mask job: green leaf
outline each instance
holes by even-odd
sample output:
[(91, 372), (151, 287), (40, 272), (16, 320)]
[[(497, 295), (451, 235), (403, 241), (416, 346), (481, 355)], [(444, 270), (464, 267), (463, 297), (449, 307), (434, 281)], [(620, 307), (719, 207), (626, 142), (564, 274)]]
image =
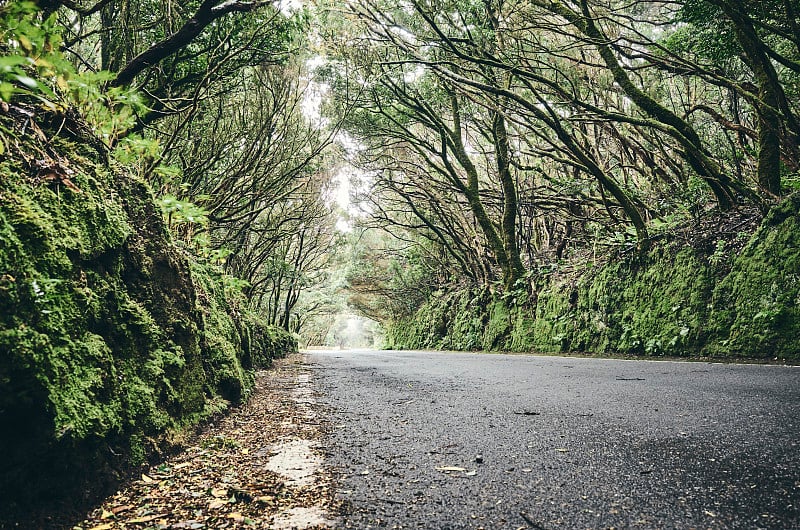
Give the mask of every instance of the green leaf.
[(5, 72), (12, 72), (16, 67), (32, 63), (32, 59), (19, 55), (0, 56), (0, 71)]
[(15, 91), (15, 87), (11, 84), (7, 82), (0, 82), (0, 99), (6, 102), (10, 101)]
[(19, 42), (23, 49), (27, 51), (33, 51), (34, 46), (30, 39), (25, 35), (21, 34), (17, 36)]
[(28, 76), (24, 75), (15, 75), (14, 77), (17, 81), (31, 89), (36, 89), (39, 87), (39, 83), (34, 79)]

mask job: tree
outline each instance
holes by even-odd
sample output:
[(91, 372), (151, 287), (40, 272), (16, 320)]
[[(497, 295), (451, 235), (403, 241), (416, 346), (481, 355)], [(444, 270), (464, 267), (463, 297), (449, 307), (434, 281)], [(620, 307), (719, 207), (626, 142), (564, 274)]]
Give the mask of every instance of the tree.
[[(681, 18), (701, 31), (689, 49), (693, 50), (704, 44), (712, 51), (704, 54), (707, 58), (720, 59), (739, 58), (752, 77), (738, 81), (734, 79), (726, 80), (728, 85), (734, 88), (753, 105), (757, 115), (758, 145), (757, 179), (761, 189), (777, 197), (781, 194), (781, 146), (784, 146), (783, 158), (789, 166), (796, 170), (800, 161), (798, 154), (798, 137), (800, 130), (795, 112), (786, 94), (785, 83), (781, 78), (778, 67), (793, 75), (800, 73), (797, 51), (797, 4), (789, 0), (781, 2), (760, 2), (752, 5), (724, 0), (687, 1), (680, 12)], [(710, 32), (715, 33), (714, 40), (709, 43)], [(719, 35), (724, 35), (726, 40), (720, 41)], [(777, 47), (768, 43), (781, 43)]]
[[(396, 154), (402, 151), (404, 158), (393, 160), (378, 153), (372, 160), (372, 167), (391, 171), (392, 175), (408, 169), (416, 173), (415, 166), (437, 181), (438, 187), (460, 196), (480, 229), (486, 246), (501, 270), (504, 284), (510, 288), (525, 272), (520, 256), (516, 232), (517, 214), (515, 181), (513, 176), (505, 120), (501, 110), (496, 108), (484, 124), (481, 115), (472, 112), (476, 104), (457, 92), (453, 84), (432, 74), (414, 81), (403, 67), (394, 67), (393, 63), (412, 62), (414, 58), (392, 57), (380, 60), (381, 53), (395, 54), (387, 49), (368, 45), (349, 57), (354, 60), (366, 59), (357, 66), (366, 70), (374, 69), (365, 90), (355, 94), (358, 109), (346, 119), (351, 131), (378, 151), (390, 144)], [(437, 230), (421, 209), (416, 209), (416, 215), (444, 245), (448, 243), (443, 231)], [(485, 204), (485, 190), (498, 185), (503, 201), (499, 207)], [(427, 214), (444, 211), (435, 205)], [(396, 188), (403, 179), (395, 179), (390, 187)], [(489, 272), (487, 279), (492, 280), (491, 266), (482, 268)], [(428, 200), (434, 200), (435, 194), (428, 194)], [(474, 146), (467, 142), (481, 143)]]
[(133, 86), (145, 92), (149, 99), (149, 110), (142, 115), (135, 130), (140, 132), (160, 119), (196, 109), (199, 101), (213, 96), (230, 92), (238, 72), (251, 67), (282, 62), (288, 60), (290, 43), (301, 32), (302, 16), (286, 17), (268, 1), (212, 0), (195, 1), (179, 4), (158, 0), (135, 2), (128, 0), (104, 0), (90, 4), (72, 1), (62, 2), (54, 0), (47, 3), (49, 9), (57, 12), (65, 27), (75, 29), (66, 36), (66, 50), (72, 53), (80, 67), (113, 72), (110, 86)]

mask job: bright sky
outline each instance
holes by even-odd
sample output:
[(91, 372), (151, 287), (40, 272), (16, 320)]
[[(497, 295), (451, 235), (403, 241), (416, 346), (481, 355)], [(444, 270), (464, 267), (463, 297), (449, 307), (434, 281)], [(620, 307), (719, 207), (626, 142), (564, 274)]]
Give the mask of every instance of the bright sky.
[(275, 5), (284, 15), (288, 17), (295, 11), (299, 10), (303, 5), (302, 0), (279, 0)]

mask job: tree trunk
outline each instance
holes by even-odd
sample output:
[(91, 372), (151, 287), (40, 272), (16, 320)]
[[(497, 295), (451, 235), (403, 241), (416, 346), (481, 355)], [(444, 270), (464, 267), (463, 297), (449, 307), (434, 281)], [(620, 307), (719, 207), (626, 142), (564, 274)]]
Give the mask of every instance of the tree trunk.
[(460, 110), (457, 97), (454, 93), (451, 97), (451, 107), (453, 112), (454, 126), (452, 131), (448, 131), (449, 144), (452, 149), (457, 160), (468, 176), (466, 186), (460, 179), (450, 164), (446, 160), (446, 152), (442, 153), (445, 162), (450, 168), (453, 182), (465, 197), (476, 220), (482, 231), (497, 262), (503, 273), (504, 279), (514, 277), (513, 267), (502, 238), (498, 233), (496, 227), (490, 218), (480, 198), (479, 177), (477, 169), (470, 159), (461, 139), (461, 129)]
[(504, 203), (503, 215), (501, 224), (503, 244), (507, 254), (509, 262), (504, 274), (504, 281), (506, 292), (514, 289), (517, 281), (525, 275), (525, 268), (521, 260), (516, 231), (516, 225), (518, 206), (516, 183), (510, 171), (509, 142), (504, 117), (497, 109), (492, 115), (493, 132), (498, 170), (498, 174), (501, 181)]
[(786, 146), (790, 152), (797, 150), (796, 141), (791, 140), (796, 137), (793, 125), (795, 119), (780, 83), (777, 72), (765, 51), (762, 43), (747, 13), (727, 1), (715, 0), (714, 3), (724, 11), (734, 24), (736, 36), (744, 53), (744, 60), (753, 73), (758, 87), (758, 100), (754, 103), (758, 114), (758, 142), (759, 146), (757, 172), (758, 185), (765, 191), (777, 197), (781, 194), (781, 130), (782, 122), (779, 110), (783, 110), (788, 125), (787, 138), (790, 145)]

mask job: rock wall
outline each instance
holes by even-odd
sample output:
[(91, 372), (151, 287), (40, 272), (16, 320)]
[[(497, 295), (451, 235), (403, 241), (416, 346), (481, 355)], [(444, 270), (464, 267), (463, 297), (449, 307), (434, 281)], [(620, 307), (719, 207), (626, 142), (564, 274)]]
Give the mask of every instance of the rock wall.
[(82, 497), (111, 485), (129, 468), (145, 461), (171, 436), (245, 398), (253, 385), (252, 369), (297, 346), (289, 334), (267, 327), (257, 316), (237, 308), (235, 298), (226, 296), (221, 274), (212, 267), (195, 263), (173, 243), (147, 185), (104, 163), (103, 157), (83, 144), (66, 140), (37, 126), (34, 119), (19, 120), (9, 113), (0, 114), (0, 273), (0, 455), (0, 494), (4, 515), (26, 504), (64, 499), (72, 506), (78, 506)]
[(387, 332), (387, 348), (436, 348), (466, 350), (496, 350), (546, 352), (579, 352), (669, 356), (704, 356), (767, 359), (800, 359), (800, 195), (793, 195), (772, 210), (755, 233), (742, 235), (749, 239), (743, 248), (736, 241), (719, 239), (712, 248), (675, 242), (659, 244), (645, 256), (622, 258), (598, 268), (578, 266), (580, 273), (565, 273), (557, 270), (541, 271), (534, 279), (533, 293), (511, 293), (501, 298), (486, 291), (461, 291), (437, 297), (427, 302), (412, 318), (389, 325)]

